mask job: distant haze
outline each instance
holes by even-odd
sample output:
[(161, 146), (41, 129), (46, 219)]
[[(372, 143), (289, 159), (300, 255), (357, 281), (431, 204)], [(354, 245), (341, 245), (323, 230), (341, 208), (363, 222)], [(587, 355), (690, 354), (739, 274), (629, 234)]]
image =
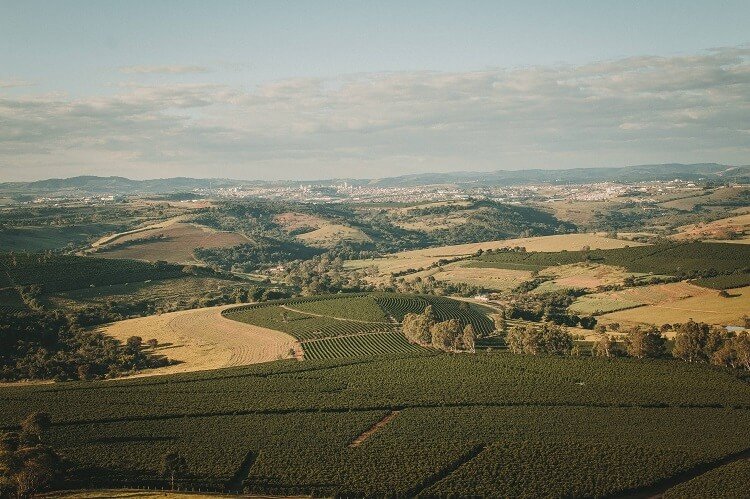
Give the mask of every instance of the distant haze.
[(261, 179), (380, 178), (408, 173), (620, 166), (629, 164), (702, 163), (747, 164), (750, 157), (750, 50), (747, 37), (748, 2), (705, 3), (659, 2), (625, 5), (615, 2), (526, 3), (498, 2), (370, 3), (243, 2), (236, 3), (146, 2), (6, 2), (0, 10), (0, 182), (80, 175), (118, 175), (136, 179), (179, 176)]

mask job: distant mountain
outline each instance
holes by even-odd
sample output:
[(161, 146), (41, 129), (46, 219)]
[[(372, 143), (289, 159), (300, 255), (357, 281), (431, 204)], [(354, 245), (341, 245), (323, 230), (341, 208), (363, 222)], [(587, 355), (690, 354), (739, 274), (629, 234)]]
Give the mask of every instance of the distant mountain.
[(647, 165), (607, 168), (581, 168), (557, 170), (547, 169), (515, 170), (500, 170), (492, 172), (465, 172), (416, 174), (378, 179), (347, 179), (308, 181), (256, 181), (225, 179), (200, 179), (183, 177), (143, 180), (134, 180), (117, 176), (106, 177), (83, 176), (61, 179), (50, 179), (31, 182), (18, 182), (0, 183), (0, 193), (22, 195), (78, 196), (85, 195), (133, 195), (166, 194), (216, 188), (283, 185), (290, 186), (324, 184), (346, 181), (352, 185), (366, 185), (380, 187), (400, 187), (450, 184), (461, 187), (518, 185), (546, 183), (557, 184), (575, 184), (601, 182), (635, 182), (679, 179), (689, 181), (708, 180), (750, 183), (750, 166), (732, 166), (713, 163), (694, 164), (669, 164)]
[(731, 166), (712, 163), (700, 164), (674, 164), (642, 165), (612, 168), (581, 168), (558, 170), (537, 169), (512, 171), (502, 170), (491, 172), (460, 172), (439, 174), (435, 173), (408, 175), (371, 181), (369, 184), (383, 187), (396, 186), (412, 186), (438, 184), (452, 184), (466, 187), (477, 184), (490, 186), (517, 185), (537, 183), (568, 184), (575, 184), (601, 182), (633, 182), (680, 179), (680, 180), (695, 181), (701, 179), (726, 180), (744, 182), (750, 182), (750, 166)]

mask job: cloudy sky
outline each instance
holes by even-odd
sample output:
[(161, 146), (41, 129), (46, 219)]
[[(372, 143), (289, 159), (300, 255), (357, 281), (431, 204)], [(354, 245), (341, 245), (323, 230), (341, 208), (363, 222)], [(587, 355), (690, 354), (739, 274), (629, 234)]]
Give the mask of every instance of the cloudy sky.
[(445, 1), (271, 1), (267, 2), (67, 1), (0, 0), (0, 182), (91, 174), (145, 178), (181, 176), (275, 179), (387, 176), (415, 172), (604, 166), (670, 162), (750, 163), (750, 7), (749, 1), (561, 1), (557, 2)]

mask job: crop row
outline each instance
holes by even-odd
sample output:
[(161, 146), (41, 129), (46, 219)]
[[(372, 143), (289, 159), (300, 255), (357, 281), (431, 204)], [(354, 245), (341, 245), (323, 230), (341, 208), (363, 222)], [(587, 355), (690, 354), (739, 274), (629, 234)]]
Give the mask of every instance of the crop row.
[(375, 299), (385, 312), (396, 320), (400, 322), (407, 313), (422, 313), (428, 305), (432, 307), (436, 320), (441, 321), (452, 319), (458, 319), (463, 325), (472, 324), (477, 334), (482, 335), (489, 335), (494, 329), (493, 321), (486, 315), (486, 311), (476, 305), (447, 298), (425, 295), (377, 294)]
[(264, 306), (260, 307), (242, 307), (237, 310), (232, 310), (225, 314), (231, 319), (285, 332), (301, 340), (326, 338), (356, 334), (391, 330), (395, 329), (396, 324), (373, 323), (361, 322), (309, 315), (284, 308), (283, 306)]
[(747, 411), (702, 408), (502, 407), (454, 407), (407, 408), (357, 448), (348, 445), (386, 413), (379, 410), (207, 416), (54, 426), (51, 442), (63, 451), (74, 467), (69, 479), (104, 484), (101, 480), (144, 483), (159, 479), (159, 457), (174, 448), (186, 457), (189, 472), (180, 479), (187, 485), (230, 485), (248, 453), (254, 460), (247, 477), (239, 477), (247, 492), (258, 494), (312, 494), (316, 496), (458, 496), (531, 497), (548, 496), (585, 497), (609, 495), (648, 485), (704, 462), (709, 462), (741, 450), (747, 443), (736, 436), (750, 432), (750, 418)]
[(547, 252), (491, 252), (475, 258), (469, 265), (477, 267), (487, 267), (534, 270), (541, 270), (548, 267), (587, 261), (623, 267), (632, 272), (690, 276), (697, 275), (709, 276), (719, 274), (728, 274), (740, 271), (747, 272), (750, 259), (750, 246), (737, 244), (693, 242), (689, 243), (631, 247), (604, 250)]
[(58, 385), (0, 389), (0, 427), (14, 425), (32, 410), (47, 410), (55, 421), (66, 422), (115, 419), (125, 417), (180, 417), (193, 414), (323, 410), (357, 407), (429, 406), (451, 404), (519, 405), (536, 404), (571, 406), (601, 405), (620, 406), (705, 406), (750, 408), (750, 386), (724, 371), (700, 365), (669, 360), (610, 359), (586, 357), (539, 357), (515, 355), (504, 352), (458, 355), (435, 354), (429, 353), (331, 361), (281, 362), (272, 364), (139, 380), (121, 380), (116, 383), (69, 383)]
[(402, 334), (385, 332), (386, 333), (374, 333), (310, 341), (302, 343), (305, 359), (311, 360), (330, 359), (358, 356), (406, 353), (421, 351), (421, 347), (409, 343)]

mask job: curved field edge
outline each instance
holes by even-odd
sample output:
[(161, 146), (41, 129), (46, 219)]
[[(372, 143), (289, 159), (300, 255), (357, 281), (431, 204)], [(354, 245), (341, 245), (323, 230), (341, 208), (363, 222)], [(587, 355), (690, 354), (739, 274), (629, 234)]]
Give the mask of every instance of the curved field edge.
[(199, 371), (269, 362), (299, 356), (300, 350), (298, 341), (284, 332), (226, 319), (221, 313), (234, 305), (227, 305), (174, 312), (115, 322), (103, 327), (101, 331), (123, 342), (131, 336), (140, 336), (143, 340), (156, 339), (159, 343), (154, 353), (163, 354), (176, 363), (165, 367), (137, 372), (134, 376), (149, 376)]

